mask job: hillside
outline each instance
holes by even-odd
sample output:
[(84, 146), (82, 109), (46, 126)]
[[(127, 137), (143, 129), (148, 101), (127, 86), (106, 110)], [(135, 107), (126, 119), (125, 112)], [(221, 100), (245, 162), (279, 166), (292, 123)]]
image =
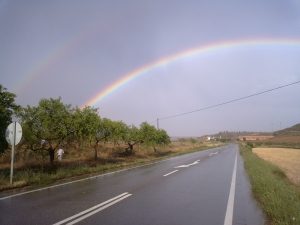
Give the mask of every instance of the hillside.
[(300, 136), (300, 123), (298, 124), (297, 124), (291, 127), (284, 129), (274, 132), (274, 135), (277, 136)]
[(276, 146), (283, 146), (287, 147), (300, 148), (300, 124), (297, 124), (288, 128), (284, 129), (274, 132), (274, 138), (264, 141), (265, 144)]

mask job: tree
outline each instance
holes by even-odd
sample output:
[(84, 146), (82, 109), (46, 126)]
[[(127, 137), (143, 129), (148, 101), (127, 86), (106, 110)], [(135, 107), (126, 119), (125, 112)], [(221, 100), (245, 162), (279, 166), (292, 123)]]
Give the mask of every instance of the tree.
[(96, 135), (99, 127), (100, 125), (100, 118), (98, 114), (98, 109), (97, 109), (90, 107), (86, 107), (82, 109), (76, 108), (72, 114), (72, 118), (71, 125), (73, 132), (73, 137), (77, 139), (77, 141), (78, 139), (80, 144), (86, 140), (90, 143), (92, 142)]
[(158, 130), (157, 131), (156, 140), (156, 144), (159, 145), (167, 145), (171, 143), (171, 141), (169, 136), (165, 130), (161, 129), (160, 129)]
[[(100, 124), (97, 131), (95, 138), (95, 144), (94, 149), (95, 147), (95, 153), (96, 153), (100, 142), (105, 142), (112, 141), (115, 145), (120, 143), (118, 142), (123, 141), (124, 141), (126, 136), (126, 133), (128, 128), (126, 124), (121, 121), (113, 121), (109, 119), (105, 118), (104, 118), (100, 120)], [(95, 154), (95, 158), (96, 160), (96, 156)]]
[(24, 137), (26, 141), (29, 145), (32, 150), (46, 150), (48, 151), (50, 163), (53, 164), (54, 161), (55, 151), (59, 146), (74, 130), (72, 129), (71, 106), (63, 104), (60, 98), (56, 99), (49, 98), (51, 99), (44, 99), (40, 100), (38, 106), (34, 107), (27, 106), (27, 108), (24, 108), (22, 114), (23, 125), (25, 130)]
[(142, 142), (142, 139), (140, 131), (136, 126), (132, 125), (130, 126), (126, 126), (125, 129), (124, 135), (123, 137), (123, 141), (129, 146), (126, 148), (126, 152), (128, 155), (132, 155), (134, 152), (134, 146)]
[(99, 131), (101, 124), (101, 120), (98, 114), (98, 110), (91, 107), (86, 107), (82, 109), (77, 108), (74, 113), (73, 116), (73, 120), (74, 136), (82, 142), (86, 140), (90, 143), (92, 143), (92, 141), (96, 140), (96, 144), (94, 146), (94, 157), (96, 161), (98, 157), (98, 144), (97, 135)]
[(143, 122), (140, 126), (140, 132), (141, 142), (146, 145), (149, 146), (153, 147), (153, 148), (156, 153), (157, 149), (156, 147), (160, 145), (165, 145), (170, 143), (170, 139), (166, 131), (161, 129), (159, 130), (154, 127), (146, 122)]
[(151, 125), (146, 122), (143, 122), (140, 126), (140, 132), (141, 140), (144, 145), (151, 146), (155, 148), (156, 141), (157, 131), (155, 127)]
[(97, 128), (96, 136), (95, 137), (96, 143), (98, 146), (98, 143), (102, 141), (106, 142), (110, 140), (113, 132), (113, 123), (115, 123), (111, 120), (106, 118), (102, 118), (104, 119), (101, 119), (98, 127)]
[(112, 121), (111, 128), (110, 140), (116, 145), (117, 143), (118, 145), (120, 141), (124, 141), (126, 138), (127, 133), (128, 131), (128, 127), (124, 122), (120, 121)]
[(5, 138), (5, 133), (7, 126), (11, 123), (12, 119), (12, 115), (21, 108), (15, 103), (15, 99), (16, 95), (10, 92), (0, 84), (0, 153), (2, 153), (7, 149), (8, 145)]

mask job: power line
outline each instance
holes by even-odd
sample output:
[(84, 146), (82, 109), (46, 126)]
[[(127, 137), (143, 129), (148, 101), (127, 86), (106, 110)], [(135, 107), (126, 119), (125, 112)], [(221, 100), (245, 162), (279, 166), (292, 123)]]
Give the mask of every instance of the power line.
[(260, 95), (277, 90), (283, 88), (294, 85), (300, 83), (300, 81), (297, 81), (283, 85), (270, 89), (260, 92), (255, 93), (253, 94), (238, 98), (234, 99), (224, 102), (208, 106), (191, 111), (180, 113), (164, 117), (158, 118), (157, 121), (162, 120), (164, 120), (182, 116), (189, 114), (214, 108), (222, 106), (228, 104), (246, 99)]

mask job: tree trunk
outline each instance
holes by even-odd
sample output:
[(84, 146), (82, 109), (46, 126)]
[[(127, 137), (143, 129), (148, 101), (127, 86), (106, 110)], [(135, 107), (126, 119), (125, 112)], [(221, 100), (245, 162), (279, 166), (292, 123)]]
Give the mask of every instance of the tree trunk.
[(98, 157), (98, 141), (96, 141), (96, 144), (94, 146), (94, 160), (97, 161)]
[(126, 148), (126, 153), (127, 151), (128, 155), (130, 155), (134, 152), (133, 151), (134, 144), (132, 144), (128, 142), (128, 148)]
[(97, 147), (95, 147), (94, 150), (94, 160), (97, 161), (98, 157), (97, 151)]
[(52, 166), (54, 162), (55, 153), (55, 149), (53, 147), (49, 147), (48, 151), (49, 155), (50, 163)]

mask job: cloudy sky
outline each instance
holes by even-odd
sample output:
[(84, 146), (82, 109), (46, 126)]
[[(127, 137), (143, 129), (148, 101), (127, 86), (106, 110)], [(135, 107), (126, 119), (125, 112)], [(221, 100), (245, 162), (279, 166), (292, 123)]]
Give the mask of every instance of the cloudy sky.
[[(0, 0), (0, 83), (10, 91), (17, 94), (17, 102), (22, 105), (36, 105), (41, 98), (60, 97), (66, 103), (80, 106), (85, 104), (93, 97), (131, 72), (164, 58), (184, 52), (188, 50), (208, 46), (218, 46), (218, 43), (232, 43), (231, 47), (219, 48), (179, 59), (150, 69), (145, 73), (139, 75), (93, 105), (99, 109), (101, 116), (137, 125), (144, 121), (155, 123), (156, 119), (209, 106), (252, 94), (300, 80), (300, 2), (296, 0), (213, 1), (209, 0), (79, 0)], [(173, 136), (198, 136), (225, 130), (245, 131), (271, 131), (290, 126), (300, 122), (300, 83), (292, 86), (242, 101), (172, 119), (160, 120), (160, 127), (165, 129)]]

